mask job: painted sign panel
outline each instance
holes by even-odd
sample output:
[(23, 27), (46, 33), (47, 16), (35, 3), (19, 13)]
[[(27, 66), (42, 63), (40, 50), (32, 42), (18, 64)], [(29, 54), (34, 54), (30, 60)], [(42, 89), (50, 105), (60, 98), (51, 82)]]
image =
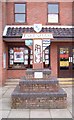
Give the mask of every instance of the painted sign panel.
[(42, 40), (34, 40), (34, 63), (41, 63), (42, 61), (41, 62), (42, 54)]
[(22, 39), (29, 39), (40, 38), (44, 38), (53, 39), (53, 37), (52, 33), (29, 33), (25, 34), (25, 32), (22, 37)]

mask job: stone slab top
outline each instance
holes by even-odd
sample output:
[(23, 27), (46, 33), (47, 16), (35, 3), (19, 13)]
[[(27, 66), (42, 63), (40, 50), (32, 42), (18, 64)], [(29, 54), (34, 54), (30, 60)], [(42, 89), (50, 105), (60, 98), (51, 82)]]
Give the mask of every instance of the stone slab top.
[(12, 98), (16, 97), (14, 98), (19, 97), (24, 99), (25, 98), (30, 98), (28, 99), (33, 98), (41, 98), (41, 97), (45, 98), (49, 98), (49, 97), (54, 98), (58, 98), (62, 97), (60, 98), (67, 97), (67, 95), (65, 91), (61, 88), (57, 91), (59, 92), (21, 92), (19, 86), (17, 84), (17, 86), (13, 92), (12, 94)]
[(27, 85), (36, 84), (58, 84), (58, 80), (54, 79), (48, 80), (41, 79), (43, 80), (26, 80), (22, 79), (24, 80), (20, 80), (19, 84), (29, 84)]

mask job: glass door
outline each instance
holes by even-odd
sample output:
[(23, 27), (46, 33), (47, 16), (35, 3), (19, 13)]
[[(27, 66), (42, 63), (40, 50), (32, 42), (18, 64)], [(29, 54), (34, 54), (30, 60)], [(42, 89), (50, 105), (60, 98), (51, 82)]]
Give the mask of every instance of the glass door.
[[(58, 74), (59, 72), (59, 77), (64, 78), (69, 78), (67, 77), (71, 78), (72, 76), (72, 69), (74, 69), (74, 61), (71, 59), (73, 58), (74, 59), (74, 48), (73, 51), (73, 57), (72, 55), (72, 51), (71, 47), (60, 47), (59, 50), (59, 69)], [(73, 62), (73, 66), (72, 64), (72, 60)]]

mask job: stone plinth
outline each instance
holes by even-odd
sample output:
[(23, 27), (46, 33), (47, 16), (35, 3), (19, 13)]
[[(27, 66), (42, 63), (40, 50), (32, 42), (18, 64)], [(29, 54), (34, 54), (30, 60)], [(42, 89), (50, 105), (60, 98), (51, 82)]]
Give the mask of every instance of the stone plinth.
[(20, 90), (23, 92), (55, 92), (59, 90), (59, 84), (57, 80), (52, 79), (50, 80), (21, 80), (19, 83)]
[(44, 109), (48, 108), (52, 108), (57, 109), (57, 108), (62, 109), (67, 107), (67, 102), (66, 99), (67, 101), (66, 97), (67, 99), (67, 94), (65, 93), (63, 89), (59, 89), (59, 91), (57, 92), (37, 92), (39, 93), (35, 92), (37, 93), (33, 92), (20, 92), (20, 90), (18, 86), (14, 91), (12, 95), (12, 108), (16, 109), (17, 108), (23, 109), (24, 108), (46, 108)]
[[(57, 78), (52, 77), (51, 74), (51, 70), (46, 69), (44, 70), (30, 70), (30, 69), (26, 71), (26, 76), (22, 77), (20, 81), (18, 86), (15, 89), (12, 94), (12, 102), (11, 107), (15, 109), (17, 108), (21, 109), (25, 108), (29, 109), (30, 108), (55, 108), (53, 109), (57, 108), (62, 109), (67, 107), (67, 95), (65, 91), (61, 88), (60, 89), (59, 82), (58, 83)], [(33, 74), (37, 73), (36, 74), (36, 75)], [(38, 75), (38, 79), (37, 76), (37, 74)], [(40, 75), (40, 79), (39, 77)], [(39, 76), (38, 74), (39, 73)]]

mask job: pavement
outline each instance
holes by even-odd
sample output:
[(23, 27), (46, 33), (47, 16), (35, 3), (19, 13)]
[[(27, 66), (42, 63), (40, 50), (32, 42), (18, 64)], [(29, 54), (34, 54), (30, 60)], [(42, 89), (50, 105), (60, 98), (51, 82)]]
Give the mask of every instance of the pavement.
[[(0, 119), (2, 115), (2, 118), (30, 118), (28, 119), (33, 118), (50, 118), (50, 120), (54, 120), (54, 118), (73, 118), (74, 116), (72, 109), (74, 104), (74, 102), (72, 100), (74, 97), (74, 93), (72, 91), (74, 88), (74, 87), (72, 88), (71, 86), (62, 88), (67, 92), (67, 97), (68, 95), (67, 100), (67, 108), (65, 109), (11, 109), (11, 95), (15, 87), (8, 86), (4, 86), (1, 88), (0, 86)], [(1, 95), (2, 93), (2, 97)]]

